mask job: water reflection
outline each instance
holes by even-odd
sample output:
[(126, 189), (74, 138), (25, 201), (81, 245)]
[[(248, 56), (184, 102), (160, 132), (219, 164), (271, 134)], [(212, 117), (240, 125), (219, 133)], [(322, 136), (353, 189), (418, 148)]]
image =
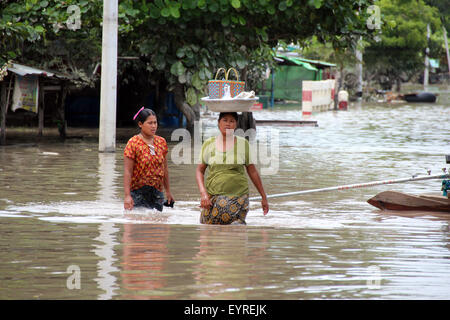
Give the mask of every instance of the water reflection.
[[(430, 181), (316, 194), (299, 197), (272, 199), (270, 215), (263, 216), (258, 202), (252, 203), (246, 226), (203, 226), (199, 224), (198, 191), (195, 181), (195, 165), (169, 163), (172, 191), (178, 200), (174, 208), (165, 208), (163, 213), (137, 209), (125, 216), (123, 211), (122, 152), (125, 145), (119, 143), (116, 154), (98, 154), (95, 142), (70, 140), (59, 144), (19, 145), (0, 148), (0, 297), (11, 299), (47, 298), (52, 299), (294, 299), (344, 299), (367, 298), (404, 299), (448, 299), (450, 287), (449, 254), (450, 247), (449, 214), (384, 212), (370, 206), (365, 201), (379, 192), (391, 189), (411, 193), (440, 192), (441, 181)], [(317, 115), (319, 127), (279, 127), (280, 158), (278, 175), (262, 177), (267, 194), (405, 177), (429, 168), (436, 174), (445, 166), (443, 155), (449, 153), (450, 133), (444, 126), (450, 119), (447, 105), (366, 105), (343, 112), (325, 112)], [(300, 108), (281, 107), (254, 113), (257, 119), (300, 119)], [(65, 285), (68, 265), (80, 266), (82, 285), (80, 290), (68, 290)], [(379, 289), (373, 289), (366, 284), (379, 277)], [(217, 120), (214, 116), (207, 128), (216, 128)], [(259, 127), (258, 132), (268, 132), (271, 127)], [(251, 183), (251, 195), (258, 194)]]
[[(114, 247), (119, 243), (116, 240), (116, 234), (118, 230), (114, 223), (106, 222), (98, 224), (99, 236), (94, 239), (102, 244), (95, 245), (96, 249), (93, 250), (100, 259), (97, 265), (97, 272), (98, 276), (95, 280), (98, 284), (99, 289), (105, 291), (97, 298), (101, 300), (110, 299), (115, 295), (115, 289), (117, 289), (116, 278), (112, 273), (120, 270), (113, 265), (116, 260)], [(109, 203), (117, 197), (115, 183), (115, 179), (118, 175), (116, 171), (116, 155), (112, 153), (99, 153), (99, 164), (98, 168), (99, 184), (99, 200), (104, 203)]]
[(204, 299), (246, 299), (247, 295), (246, 290), (253, 288), (255, 284), (261, 282), (261, 275), (255, 272), (258, 268), (265, 260), (268, 238), (266, 230), (261, 230), (261, 239), (257, 244), (249, 242), (248, 231), (246, 226), (201, 226), (200, 230), (198, 251), (194, 257), (195, 267), (193, 271), (196, 292), (195, 298)]
[(122, 292), (121, 299), (169, 299), (177, 297), (169, 293), (164, 294), (164, 290), (167, 285), (167, 271), (170, 257), (168, 247), (170, 231), (170, 226), (162, 224), (125, 224), (123, 234), (122, 242), (123, 248), (121, 277), (122, 285)]
[(97, 282), (99, 289), (103, 291), (98, 297), (99, 300), (111, 299), (116, 293), (118, 287), (117, 282), (117, 278), (112, 274), (119, 271), (119, 269), (113, 265), (117, 260), (115, 253), (114, 247), (119, 244), (116, 240), (116, 233), (120, 230), (112, 223), (101, 223), (98, 228), (99, 234), (94, 240), (98, 241), (102, 244), (93, 245), (97, 248), (92, 251), (100, 258), (97, 264), (97, 278), (93, 279)]

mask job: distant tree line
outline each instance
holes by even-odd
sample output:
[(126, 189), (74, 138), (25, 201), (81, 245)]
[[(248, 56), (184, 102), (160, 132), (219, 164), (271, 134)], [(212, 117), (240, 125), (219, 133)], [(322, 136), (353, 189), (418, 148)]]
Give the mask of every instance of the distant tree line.
[[(444, 37), (450, 27), (450, 6), (448, 1), (434, 0), (380, 0), (373, 2), (378, 11), (368, 9), (372, 14), (367, 26), (372, 28), (374, 32), (361, 38), (359, 45), (363, 55), (363, 62), (364, 78), (367, 83), (376, 85), (381, 89), (400, 91), (402, 82), (416, 80), (424, 71), (425, 55), (428, 47), (429, 57), (438, 60), (443, 70), (448, 70)], [(356, 62), (354, 48), (334, 48), (331, 44), (321, 43), (312, 37), (301, 51), (306, 57), (323, 59), (337, 63), (338, 67), (342, 72), (344, 80), (350, 81), (350, 87), (355, 81), (353, 72), (344, 72), (352, 69)], [(427, 24), (431, 32), (431, 38), (427, 40)], [(372, 19), (377, 12), (380, 20)]]

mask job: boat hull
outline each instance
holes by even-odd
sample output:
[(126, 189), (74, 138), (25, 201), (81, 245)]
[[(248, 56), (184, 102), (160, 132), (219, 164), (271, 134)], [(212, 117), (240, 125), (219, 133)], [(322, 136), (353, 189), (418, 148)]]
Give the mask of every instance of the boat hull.
[(386, 191), (378, 194), (366, 202), (382, 210), (391, 210), (402, 211), (406, 210), (413, 211), (417, 211), (450, 212), (450, 199), (443, 196), (427, 195), (411, 195), (399, 192), (391, 191)]
[(404, 95), (404, 99), (408, 102), (425, 102), (432, 103), (436, 102), (436, 98), (437, 99), (435, 94), (427, 92), (420, 92), (422, 93), (412, 94), (406, 94)]

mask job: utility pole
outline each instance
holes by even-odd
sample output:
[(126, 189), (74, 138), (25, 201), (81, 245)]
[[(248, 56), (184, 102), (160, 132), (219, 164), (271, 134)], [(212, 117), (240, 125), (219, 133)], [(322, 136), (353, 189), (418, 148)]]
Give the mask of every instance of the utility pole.
[(101, 75), (100, 119), (99, 128), (99, 152), (115, 152), (116, 144), (116, 107), (117, 85), (117, 60), (118, 26), (118, 0), (103, 0), (103, 15), (102, 38), (102, 52)]
[(362, 42), (362, 38), (361, 36), (358, 42), (355, 54), (357, 61), (356, 65), (357, 81), (357, 86), (356, 91), (357, 101), (361, 101), (362, 100), (363, 92), (363, 63)]
[(424, 78), (423, 83), (425, 91), (429, 83), (429, 48), (430, 30), (430, 26), (431, 25), (427, 24), (427, 45), (425, 57), (425, 63)]
[(448, 69), (449, 77), (450, 75), (450, 58), (448, 42), (446, 29), (444, 25), (443, 28), (443, 33), (445, 46), (447, 59)]

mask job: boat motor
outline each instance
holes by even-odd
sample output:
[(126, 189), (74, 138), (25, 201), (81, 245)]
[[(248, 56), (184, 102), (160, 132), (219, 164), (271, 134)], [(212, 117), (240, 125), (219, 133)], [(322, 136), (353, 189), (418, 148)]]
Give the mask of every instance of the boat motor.
[[(442, 186), (441, 190), (443, 191), (443, 196), (447, 196), (450, 200), (450, 180), (448, 180), (444, 179), (442, 182)], [(449, 164), (450, 164), (450, 155), (446, 155), (446, 163)]]

